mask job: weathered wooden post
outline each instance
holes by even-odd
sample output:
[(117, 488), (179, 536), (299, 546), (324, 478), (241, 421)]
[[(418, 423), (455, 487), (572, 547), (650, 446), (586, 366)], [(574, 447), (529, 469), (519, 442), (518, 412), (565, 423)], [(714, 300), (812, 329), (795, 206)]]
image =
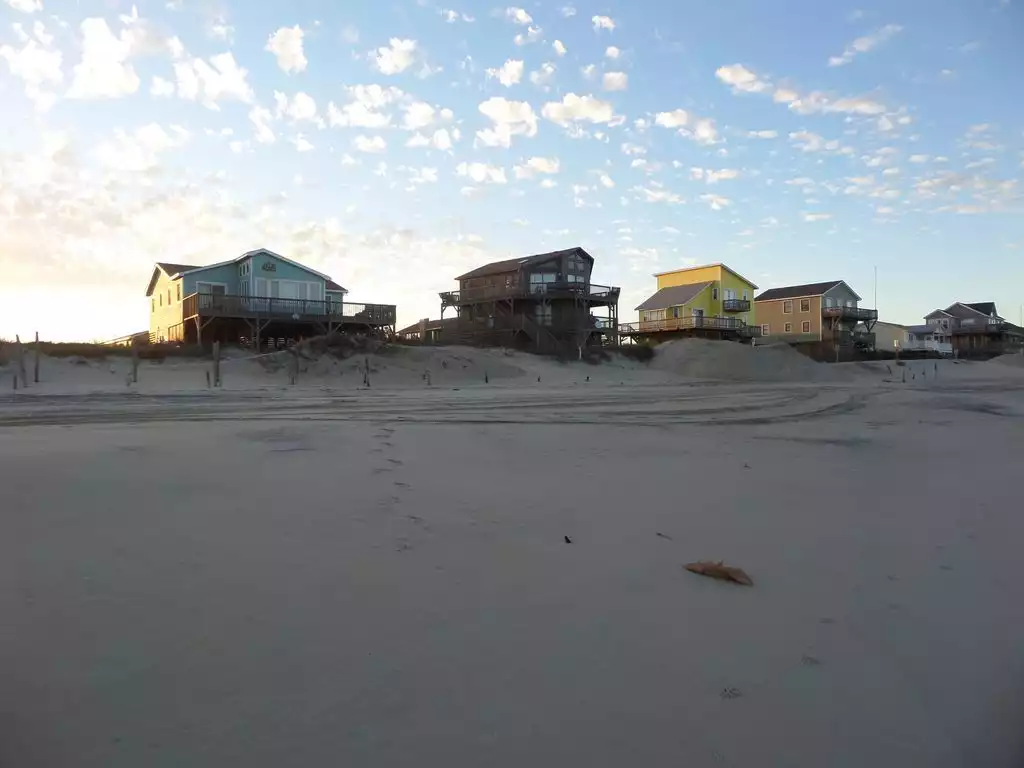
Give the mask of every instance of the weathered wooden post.
[(138, 384), (138, 368), (139, 360), (138, 345), (134, 343), (132, 345), (132, 367), (131, 380), (133, 384)]
[(18, 363), (18, 370), (20, 374), (22, 385), (26, 389), (28, 385), (28, 382), (25, 367), (23, 346), (20, 340), (20, 335), (16, 335), (16, 352)]
[(216, 340), (213, 344), (213, 383), (214, 387), (221, 387), (220, 360), (220, 342)]
[(34, 368), (34, 383), (39, 383), (40, 359), (40, 349), (39, 334), (37, 330), (35, 333), (35, 345)]

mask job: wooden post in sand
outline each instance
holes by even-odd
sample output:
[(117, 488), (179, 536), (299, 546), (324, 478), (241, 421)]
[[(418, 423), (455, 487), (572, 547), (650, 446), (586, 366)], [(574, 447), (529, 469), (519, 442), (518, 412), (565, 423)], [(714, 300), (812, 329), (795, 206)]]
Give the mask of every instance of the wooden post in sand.
[(16, 353), (18, 365), (18, 371), (20, 375), (23, 388), (27, 388), (28, 384), (27, 377), (25, 369), (24, 354), (23, 346), (20, 340), (20, 335), (16, 335)]
[(37, 330), (35, 334), (35, 345), (34, 368), (34, 383), (39, 383), (40, 357), (40, 351), (39, 334)]
[(131, 380), (133, 384), (138, 384), (138, 367), (139, 361), (138, 344), (132, 343), (131, 353), (132, 361), (131, 359), (132, 369)]
[(220, 360), (220, 341), (214, 341), (213, 346), (213, 387), (221, 387)]

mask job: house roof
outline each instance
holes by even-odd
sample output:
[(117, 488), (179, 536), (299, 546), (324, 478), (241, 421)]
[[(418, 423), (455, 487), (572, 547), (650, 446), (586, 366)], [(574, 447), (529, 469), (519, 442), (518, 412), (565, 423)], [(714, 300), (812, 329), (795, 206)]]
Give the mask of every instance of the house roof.
[(757, 290), (757, 285), (723, 263), (717, 263), (687, 267), (656, 273), (652, 276), (656, 277), (683, 272), (709, 268), (710, 267), (721, 267), (752, 287)]
[(668, 287), (659, 290), (635, 309), (639, 311), (655, 309), (662, 309), (686, 304), (708, 287), (712, 285), (711, 281)]
[(971, 305), (965, 304), (960, 302), (956, 302), (945, 309), (944, 311), (951, 316), (960, 320), (981, 317), (989, 318), (989, 315), (976, 309)]
[(857, 299), (862, 300), (843, 279), (823, 282), (797, 285), (770, 289), (755, 297), (755, 301), (765, 301), (820, 296), (841, 284), (846, 286)]
[[(927, 325), (915, 325), (907, 327), (908, 332), (919, 334), (933, 333), (937, 330), (931, 326)], [(938, 333), (943, 333), (943, 331), (939, 330)]]
[(347, 293), (347, 290), (332, 280), (328, 279), (326, 280), (325, 289), (326, 291), (330, 291)]
[(244, 253), (238, 257), (208, 265), (201, 266), (163, 262), (157, 262), (145, 295), (150, 297), (159, 275), (157, 271), (161, 270), (171, 277), (181, 274), (200, 271), (239, 262), (256, 254), (264, 253), (284, 262), (305, 270), (324, 279), (330, 285), (325, 289), (346, 292), (347, 290), (332, 281), (330, 277), (307, 266), (296, 262), (266, 248), (258, 248)]
[(937, 309), (925, 316), (924, 319), (929, 319), (940, 316), (953, 317), (948, 311), (941, 309)]
[[(438, 330), (456, 325), (459, 322), (457, 317), (450, 318), (427, 320), (425, 330), (429, 331), (434, 330)], [(420, 320), (414, 323), (401, 329), (396, 332), (399, 336), (420, 331)]]
[(593, 257), (580, 247), (572, 248), (529, 256), (502, 260), (489, 263), (468, 272), (455, 278), (457, 280), (461, 280), (515, 271), (526, 265), (543, 261), (553, 257), (558, 257), (576, 252), (589, 260), (593, 264)]
[(998, 316), (998, 312), (996, 310), (996, 304), (993, 302), (978, 302), (976, 303), (965, 303), (965, 306), (969, 307), (982, 314), (989, 316)]

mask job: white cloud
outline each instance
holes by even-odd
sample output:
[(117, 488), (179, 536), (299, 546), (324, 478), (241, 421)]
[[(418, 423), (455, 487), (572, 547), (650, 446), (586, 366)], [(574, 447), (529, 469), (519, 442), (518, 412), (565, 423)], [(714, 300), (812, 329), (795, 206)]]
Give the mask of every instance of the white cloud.
[(730, 199), (714, 194), (704, 194), (700, 196), (700, 200), (707, 203), (711, 208), (713, 210), (720, 210), (731, 205), (732, 204)]
[(387, 143), (382, 137), (378, 136), (368, 137), (364, 135), (359, 135), (353, 140), (352, 145), (356, 150), (366, 153), (381, 153), (386, 151)]
[(813, 186), (815, 182), (811, 179), (807, 177), (798, 177), (796, 178), (790, 179), (784, 182), (785, 184), (793, 186)]
[(483, 163), (470, 163), (462, 162), (457, 165), (456, 170), (457, 175), (468, 177), (477, 183), (498, 184), (504, 184), (508, 182), (503, 168), (493, 166)]
[(207, 30), (210, 36), (216, 39), (227, 41), (232, 41), (234, 34), (234, 28), (228, 22), (227, 18), (223, 15), (219, 15), (210, 21)]
[(514, 174), (517, 179), (525, 179), (532, 178), (538, 174), (557, 174), (560, 170), (560, 160), (557, 158), (531, 157), (523, 164), (514, 166), (513, 169)]
[(661, 185), (655, 182), (651, 182), (647, 187), (639, 186), (634, 187), (632, 191), (639, 194), (644, 201), (650, 203), (657, 203), (662, 202), (670, 204), (681, 204), (685, 202), (681, 196), (671, 191), (666, 189)]
[(543, 117), (561, 126), (566, 126), (575, 121), (588, 121), (592, 123), (610, 123), (615, 117), (613, 108), (610, 103), (601, 101), (590, 95), (578, 96), (573, 93), (568, 93), (561, 102), (547, 102), (542, 109)]
[(516, 7), (509, 7), (505, 9), (505, 15), (506, 19), (516, 24), (525, 25), (531, 24), (533, 20), (529, 13), (527, 13), (524, 9)]
[(725, 168), (720, 170), (706, 169), (703, 174), (703, 179), (709, 184), (715, 184), (721, 181), (734, 179), (739, 177), (739, 171), (736, 169)]
[(490, 68), (485, 71), (488, 78), (496, 78), (504, 87), (509, 87), (520, 82), (524, 72), (524, 61), (509, 59), (499, 68)]
[(771, 139), (776, 138), (778, 135), (777, 131), (773, 130), (759, 130), (757, 131), (749, 131), (747, 135), (752, 138)]
[(513, 38), (514, 45), (521, 46), (536, 42), (540, 40), (542, 33), (542, 29), (538, 27), (528, 26), (526, 34), (520, 33)]
[(561, 40), (555, 40), (553, 44), (553, 48), (558, 56), (563, 56), (567, 51), (566, 47)]
[(597, 32), (602, 29), (606, 29), (610, 31), (615, 29), (616, 25), (613, 19), (607, 16), (594, 15), (591, 20), (594, 28)]
[(803, 220), (806, 222), (815, 222), (828, 220), (832, 218), (832, 214), (826, 213), (803, 213)]
[(493, 127), (479, 131), (476, 135), (479, 142), (486, 146), (500, 146), (508, 148), (511, 144), (511, 137), (518, 135), (532, 137), (537, 134), (537, 117), (529, 103), (506, 100), (502, 97), (493, 97), (478, 105), (478, 110), (493, 122)]
[(450, 9), (441, 9), (440, 13), (447, 23), (454, 23), (460, 20), (464, 22), (470, 23), (474, 21), (474, 18), (464, 13), (460, 13)]
[(404, 107), (405, 113), (402, 126), (408, 130), (416, 130), (427, 127), (433, 124), (437, 115), (437, 110), (431, 105), (425, 102), (414, 102)]
[(304, 33), (300, 26), (290, 27), (281, 27), (270, 36), (264, 49), (274, 54), (278, 65), (284, 72), (288, 73), (305, 71), (307, 64), (307, 60), (303, 51), (303, 41)]
[(606, 188), (610, 189), (615, 187), (615, 183), (611, 177), (607, 173), (601, 172), (599, 174), (599, 180), (602, 185)]
[(869, 51), (890, 38), (902, 30), (901, 26), (894, 24), (888, 24), (869, 35), (858, 38), (848, 45), (840, 56), (829, 57), (828, 63), (830, 67), (840, 66), (850, 63), (858, 55)]
[(276, 137), (270, 125), (273, 119), (271, 112), (266, 108), (258, 106), (254, 106), (250, 111), (248, 116), (253, 125), (255, 133), (254, 138), (258, 143), (269, 144), (274, 142)]
[(614, 46), (610, 46), (606, 48), (605, 54), (606, 58), (617, 59), (621, 56), (621, 50)]
[(427, 136), (421, 133), (416, 133), (406, 144), (407, 147), (428, 147), (444, 151), (448, 151), (452, 149), (454, 136), (446, 128), (440, 128), (434, 132), (432, 136)]
[(26, 13), (31, 13), (43, 10), (42, 0), (7, 0), (8, 5), (15, 10)]
[(883, 115), (877, 121), (876, 125), (879, 130), (885, 132), (893, 130), (894, 124), (888, 117)]
[(299, 134), (289, 140), (295, 147), (298, 152), (307, 152), (312, 151), (315, 149), (314, 145), (307, 140), (302, 134)]
[(82, 60), (74, 66), (72, 83), (67, 95), (71, 98), (119, 98), (136, 92), (141, 81), (128, 60), (132, 50), (131, 41), (123, 36), (116, 38), (103, 18), (87, 18), (81, 22), (82, 42)]
[(380, 111), (385, 107), (404, 99), (406, 95), (397, 87), (387, 87), (375, 84), (349, 86), (345, 88), (350, 101), (339, 108), (332, 101), (328, 106), (328, 121), (331, 126), (344, 127), (356, 127), (378, 129), (390, 126), (392, 121), (392, 114)]
[(174, 126), (169, 133), (156, 123), (151, 123), (137, 129), (130, 134), (117, 130), (113, 141), (102, 142), (95, 150), (96, 157), (105, 170), (132, 173), (139, 173), (152, 170), (159, 165), (161, 154), (184, 144), (189, 138), (189, 133), (181, 127)]
[(909, 162), (919, 164), (927, 163), (930, 159), (928, 155), (924, 154), (914, 154), (909, 157)]
[[(56, 96), (48, 89), (63, 82), (62, 57), (61, 51), (48, 48), (53, 38), (46, 34), (42, 23), (38, 21), (34, 24), (36, 39), (34, 40), (23, 34), (24, 47), (19, 49), (8, 45), (0, 46), (0, 58), (6, 61), (11, 74), (19, 78), (24, 82), (25, 94), (36, 106), (38, 110), (46, 110), (55, 102)], [(14, 25), (17, 30), (21, 25)]]
[(358, 44), (360, 37), (359, 29), (353, 25), (349, 24), (344, 27), (341, 32), (341, 39), (345, 42), (351, 45)]
[(290, 101), (286, 94), (274, 91), (278, 117), (286, 116), (295, 121), (317, 121), (317, 107), (314, 99), (304, 92), (298, 92)]
[(252, 100), (253, 92), (247, 81), (247, 70), (238, 66), (230, 51), (210, 57), (209, 63), (199, 58), (176, 61), (174, 65), (178, 96), (184, 99), (198, 101), (208, 108), (218, 110), (217, 102), (221, 100), (235, 100), (247, 103)]
[(169, 80), (158, 76), (154, 76), (151, 83), (150, 92), (153, 96), (160, 97), (166, 97), (173, 96), (175, 91), (175, 84)]
[(550, 179), (543, 179), (540, 183), (540, 187), (545, 189), (549, 189), (553, 188), (557, 186), (557, 181)]
[(605, 72), (602, 81), (602, 86), (605, 91), (617, 91), (626, 90), (628, 86), (628, 74), (621, 72)]
[(376, 52), (371, 52), (370, 57), (371, 63), (377, 70), (386, 75), (398, 74), (406, 70), (415, 62), (418, 46), (415, 40), (409, 39), (391, 38), (388, 46), (378, 48)]
[(556, 66), (552, 63), (546, 62), (541, 65), (540, 69), (531, 73), (529, 77), (531, 82), (537, 86), (545, 86), (551, 83), (556, 72)]
[(740, 64), (735, 64), (721, 67), (715, 72), (716, 77), (724, 83), (732, 87), (735, 92), (762, 93), (771, 88), (771, 84), (760, 78), (753, 72)]
[(581, 73), (584, 78), (588, 79), (592, 79), (596, 73), (596, 64), (590, 64), (580, 68)]
[(576, 15), (577, 11), (573, 6), (568, 5), (561, 8), (560, 11), (561, 15), (566, 18), (570, 18)]
[(700, 144), (708, 145), (716, 143), (718, 139), (718, 133), (714, 121), (709, 118), (697, 118), (682, 109), (677, 109), (670, 112), (657, 113), (655, 117), (655, 125), (671, 129), (678, 129), (679, 134)]

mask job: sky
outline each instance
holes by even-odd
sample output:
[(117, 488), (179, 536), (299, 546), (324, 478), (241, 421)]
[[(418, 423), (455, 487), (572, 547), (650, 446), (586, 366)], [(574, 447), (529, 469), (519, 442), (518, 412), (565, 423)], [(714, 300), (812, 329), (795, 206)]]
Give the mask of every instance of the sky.
[(492, 260), (582, 245), (595, 257), (593, 282), (622, 286), (621, 320), (655, 289), (654, 272), (722, 261), (763, 288), (844, 278), (887, 321), (911, 323), (954, 301), (996, 301), (1004, 318), (1020, 321), (1024, 284), (1024, 0), (845, 2), (738, 0), (729, 3), (587, 2), (499, 4), (461, 0), (234, 2), (211, 0), (0, 0), (0, 338), (39, 331), (45, 339), (100, 340), (148, 328), (146, 285), (156, 260), (207, 265), (263, 246), (331, 275), (355, 301), (397, 303), (400, 326), (439, 315), (438, 291), (453, 289), (455, 275)]

